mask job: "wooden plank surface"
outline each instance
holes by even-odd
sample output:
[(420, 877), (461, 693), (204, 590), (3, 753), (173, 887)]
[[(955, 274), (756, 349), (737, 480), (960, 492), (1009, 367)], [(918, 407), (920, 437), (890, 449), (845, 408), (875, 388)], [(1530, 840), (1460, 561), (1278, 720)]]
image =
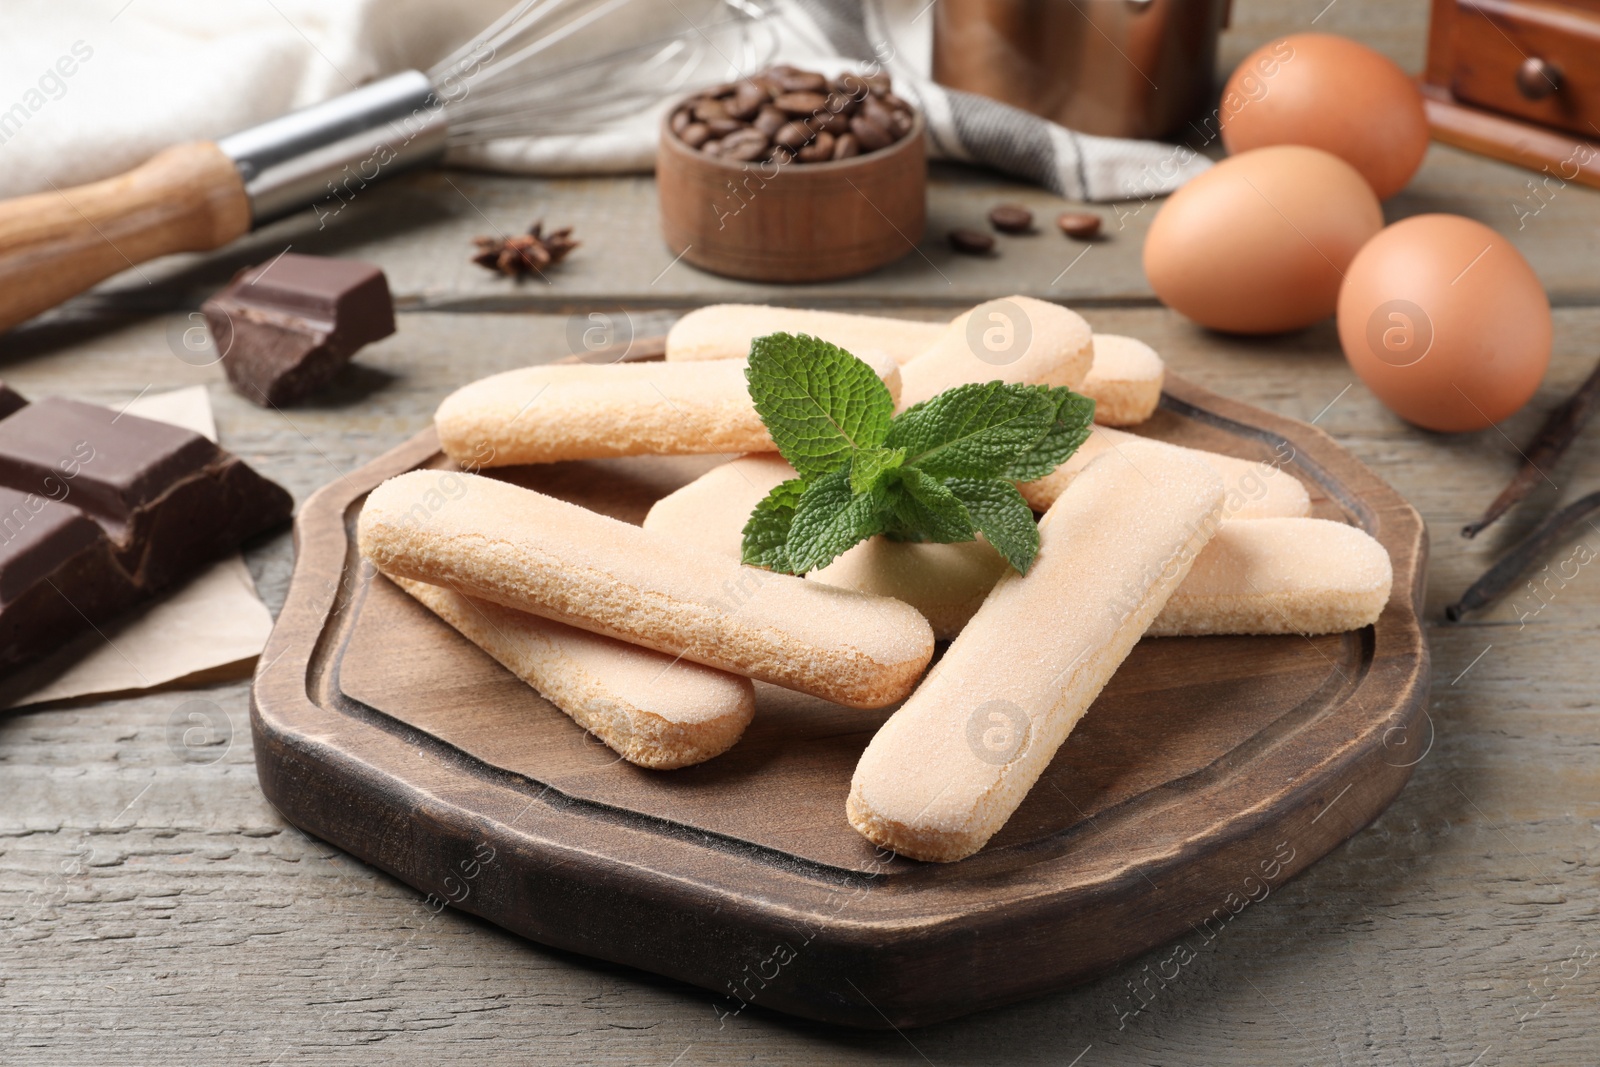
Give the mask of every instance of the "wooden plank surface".
[[(1600, 858), (1600, 737), (1593, 677), (1600, 585), (1591, 566), (1541, 602), (1525, 595), (1459, 627), (1440, 623), (1441, 609), (1544, 508), (1600, 487), (1593, 429), (1527, 507), (1472, 544), (1455, 535), (1504, 482), (1541, 415), (1600, 357), (1600, 259), (1593, 254), (1600, 194), (1568, 186), (1518, 230), (1529, 174), (1436, 145), (1415, 185), (1387, 207), (1392, 217), (1429, 209), (1468, 213), (1509, 234), (1557, 299), (1555, 362), (1538, 398), (1500, 430), (1446, 438), (1405, 428), (1354, 382), (1328, 324), (1285, 338), (1243, 341), (1206, 333), (1152, 304), (1137, 266), (1139, 216), (1051, 286), (1073, 247), (1051, 235), (1010, 242), (997, 262), (933, 258), (951, 284), (918, 257), (880, 276), (783, 297), (936, 319), (978, 297), (1025, 290), (1081, 304), (1097, 329), (1141, 335), (1199, 385), (1323, 426), (1419, 507), (1434, 537), (1427, 612), (1435, 666), (1431, 748), (1395, 805), (1343, 848), (1227, 923), (1077, 990), (906, 1035), (845, 1033), (752, 1010), (724, 1018), (706, 994), (660, 979), (533, 946), (448, 908), (438, 913), (419, 894), (288, 827), (260, 795), (249, 742), (247, 684), (237, 681), (0, 715), (0, 1059), (7, 1064), (221, 1064), (515, 1062), (577, 1064), (862, 1063), (1005, 1064), (1544, 1064), (1600, 1061), (1600, 935), (1594, 934)], [(452, 386), (492, 371), (571, 351), (570, 333), (620, 303), (639, 335), (660, 330), (682, 306), (771, 294), (673, 267), (657, 240), (647, 180), (533, 182), (455, 174), (413, 178), (356, 226), (307, 234), (295, 248), (376, 258), (412, 307), (519, 309), (526, 314), (408, 313), (397, 335), (367, 351), (322, 399), (282, 415), (255, 409), (226, 390), (217, 368), (184, 365), (167, 339), (188, 307), (243, 262), (279, 251), (291, 237), (273, 231), (245, 255), (151, 269), (152, 283), (123, 278), (58, 321), (0, 340), (0, 374), (27, 394), (63, 393), (110, 403), (195, 382), (208, 384), (224, 441), (299, 498), (412, 435)], [(1419, 68), (1424, 3), (1238, 0), (1223, 63), (1287, 28), (1352, 33)], [(465, 264), (468, 237), (487, 228), (471, 201), (506, 229), (538, 217), (576, 224), (587, 243), (549, 286), (514, 288)], [(967, 221), (1001, 195), (1054, 211), (1061, 201), (987, 176), (960, 171), (934, 184), (934, 219)], [(248, 556), (268, 605), (281, 605), (293, 551), (283, 535)], [(182, 706), (205, 700), (232, 741), (185, 749)], [(153, 317), (123, 321), (90, 315), (107, 307), (157, 309)], [(1600, 548), (1600, 533), (1588, 531), (1557, 553)]]

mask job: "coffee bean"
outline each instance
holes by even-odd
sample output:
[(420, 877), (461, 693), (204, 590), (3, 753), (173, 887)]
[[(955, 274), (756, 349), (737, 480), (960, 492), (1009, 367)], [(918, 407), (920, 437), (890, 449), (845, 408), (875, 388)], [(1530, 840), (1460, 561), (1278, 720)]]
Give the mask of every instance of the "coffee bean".
[(713, 98), (702, 98), (695, 101), (693, 105), (694, 118), (702, 122), (709, 122), (715, 119), (725, 119), (729, 117), (725, 105), (720, 101)]
[(857, 104), (871, 93), (871, 86), (862, 76), (852, 73), (847, 73), (835, 79), (830, 83), (834, 92), (841, 94)]
[(788, 121), (787, 116), (780, 110), (770, 104), (762, 107), (753, 120), (753, 127), (768, 137), (772, 137)]
[(885, 128), (874, 122), (864, 114), (859, 114), (850, 119), (850, 130), (856, 137), (863, 151), (868, 152), (879, 150), (893, 143), (894, 138)]
[(791, 67), (778, 67), (769, 72), (769, 78), (777, 84), (783, 92), (819, 92), (825, 90), (827, 85), (825, 77), (818, 73), (804, 71)]
[(730, 116), (745, 121), (753, 119), (770, 98), (766, 88), (750, 81), (740, 82), (736, 89), (731, 101), (725, 105)]
[(1097, 236), (1101, 230), (1102, 220), (1100, 216), (1085, 212), (1068, 212), (1058, 216), (1057, 225), (1066, 236), (1080, 240), (1088, 240)]
[(775, 98), (774, 103), (780, 109), (793, 116), (807, 116), (826, 109), (827, 99), (821, 92), (786, 92)]
[(825, 109), (812, 116), (810, 122), (816, 129), (836, 135), (841, 135), (847, 133), (849, 129), (849, 116), (843, 113), (834, 112)]
[(830, 80), (817, 73), (782, 64), (697, 94), (680, 104), (669, 119), (669, 130), (686, 144), (708, 155), (741, 162), (762, 161), (813, 163), (850, 158), (890, 146), (908, 134), (917, 120), (909, 105), (890, 91), (890, 79), (881, 72), (872, 75), (846, 74)]
[(977, 256), (986, 255), (991, 252), (995, 244), (994, 238), (984, 232), (968, 229), (957, 229), (949, 232), (948, 240), (953, 250), (959, 253)]
[(887, 131), (892, 127), (893, 119), (892, 111), (878, 99), (874, 97), (870, 97), (862, 103), (859, 114)]
[(811, 143), (798, 150), (797, 157), (802, 163), (824, 162), (832, 159), (835, 145), (835, 137), (830, 133), (824, 131), (818, 133)]
[(740, 161), (753, 161), (764, 158), (768, 154), (769, 144), (768, 138), (755, 129), (747, 127), (724, 138), (722, 144), (724, 157)]
[(805, 123), (791, 121), (787, 123), (774, 134), (773, 139), (776, 143), (791, 150), (797, 150), (812, 140), (813, 132)]
[(993, 208), (988, 215), (991, 225), (998, 231), (1010, 234), (1021, 234), (1030, 232), (1033, 228), (1033, 213), (1024, 206), (1013, 203), (1003, 203)]
[(861, 98), (852, 96), (836, 89), (828, 94), (827, 110), (831, 113), (848, 116), (854, 114), (859, 108)]

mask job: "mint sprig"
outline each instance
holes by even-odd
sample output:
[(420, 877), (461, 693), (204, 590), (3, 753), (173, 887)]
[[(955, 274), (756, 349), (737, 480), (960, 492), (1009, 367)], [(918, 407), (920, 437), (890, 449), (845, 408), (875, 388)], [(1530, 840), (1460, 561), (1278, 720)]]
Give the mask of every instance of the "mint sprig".
[(957, 386), (895, 416), (889, 390), (869, 366), (841, 348), (811, 336), (777, 333), (754, 339), (746, 373), (753, 402), (779, 450), (800, 476), (776, 487), (754, 510), (743, 531), (743, 562), (785, 573), (803, 573), (823, 567), (852, 546), (880, 533), (896, 540), (950, 543), (974, 540), (980, 532), (1020, 574), (1027, 572), (1039, 548), (1038, 526), (1014, 483), (1044, 477), (1073, 454), (1091, 432), (1095, 402), (1068, 389), (992, 382)]

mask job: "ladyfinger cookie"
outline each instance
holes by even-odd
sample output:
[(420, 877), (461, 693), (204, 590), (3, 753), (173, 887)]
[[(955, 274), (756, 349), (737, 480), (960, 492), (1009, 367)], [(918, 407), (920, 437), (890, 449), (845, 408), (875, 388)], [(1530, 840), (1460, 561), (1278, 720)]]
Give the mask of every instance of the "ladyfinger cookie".
[(626, 760), (650, 769), (674, 769), (710, 760), (736, 743), (754, 715), (754, 688), (751, 680), (443, 588), (404, 578), (394, 580), (402, 588)]
[(745, 455), (716, 467), (679, 489), (656, 501), (643, 520), (643, 528), (685, 540), (703, 549), (737, 561), (742, 559), (742, 531), (756, 505), (781, 483), (799, 476), (793, 467), (778, 454), (774, 452)]
[(753, 338), (776, 332), (808, 334), (829, 342), (859, 356), (864, 351), (879, 351), (903, 364), (922, 354), (945, 333), (947, 322), (921, 322), (855, 314), (750, 304), (722, 304), (699, 308), (682, 316), (669, 331), (666, 340), (666, 360), (683, 361), (748, 358)]
[[(480, 476), (422, 470), (406, 473), (379, 486), (368, 498), (358, 522), (359, 550), (385, 574), (449, 587), (469, 595), (710, 666), (857, 707), (882, 707), (906, 696), (931, 658), (934, 640), (927, 622), (910, 605), (746, 566), (679, 541), (527, 489)], [(458, 480), (448, 493), (442, 486), (447, 477)]]
[(1069, 459), (1045, 478), (1018, 485), (1020, 492), (1035, 511), (1046, 511), (1073, 481), (1093, 461), (1104, 454), (1123, 455), (1123, 462), (1131, 462), (1133, 455), (1127, 451), (1132, 445), (1153, 445), (1199, 457), (1212, 466), (1223, 479), (1228, 493), (1223, 515), (1228, 519), (1253, 519), (1273, 517), (1302, 517), (1310, 514), (1311, 506), (1308, 492), (1300, 481), (1279, 466), (1267, 461), (1253, 461), (1155, 441), (1109, 427), (1095, 426), (1089, 437)]
[[(442, 448), (457, 464), (470, 469), (510, 465), (649, 454), (687, 454), (773, 451), (775, 446), (750, 397), (744, 359), (700, 362), (541, 365), (497, 374), (465, 386), (445, 398), (434, 415)], [(861, 357), (878, 371), (894, 397), (899, 389), (899, 368), (889, 357), (868, 353)]]
[(865, 749), (853, 776), (846, 813), (853, 826), (871, 841), (912, 858), (945, 862), (976, 853), (1014, 812), (1063, 742), (1170, 596), (1220, 523), (1224, 490), (1216, 471), (1192, 456), (1156, 449), (1138, 449), (1138, 470), (1106, 459), (1090, 465), (1040, 521), (1040, 550), (1028, 575), (1006, 574), (925, 682), (883, 726)]
[(1267, 518), (1225, 524), (1201, 552), (1187, 578), (1170, 598), (1147, 632), (1153, 636), (1187, 636), (1209, 634), (1320, 634), (1357, 629), (1375, 623), (1389, 599), (1393, 576), (1391, 559), (1382, 545), (1362, 530), (1338, 522), (1308, 518)]
[(957, 385), (997, 380), (1020, 384), (1038, 384), (1079, 389), (1093, 362), (1093, 333), (1084, 318), (1059, 305), (1023, 296), (1014, 296), (983, 303), (953, 320), (931, 348), (902, 367), (901, 408), (910, 407)]
[(1136, 339), (1119, 335), (1095, 333), (1093, 340), (1093, 362), (1078, 391), (1095, 401), (1094, 421), (1105, 426), (1130, 426), (1146, 421), (1158, 407), (1164, 376), (1164, 362), (1150, 346)]

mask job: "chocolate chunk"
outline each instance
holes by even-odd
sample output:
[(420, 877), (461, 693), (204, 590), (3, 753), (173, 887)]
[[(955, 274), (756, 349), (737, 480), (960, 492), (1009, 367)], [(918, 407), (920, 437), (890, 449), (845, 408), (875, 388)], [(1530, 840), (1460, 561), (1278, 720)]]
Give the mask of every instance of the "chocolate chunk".
[(0, 419), (4, 419), (27, 405), (28, 401), (4, 382), (0, 380)]
[(298, 401), (327, 383), (358, 349), (395, 332), (392, 301), (385, 276), (378, 267), (355, 261), (286, 253), (266, 264), (239, 272), (229, 286), (202, 305), (206, 321), (231, 383), (240, 394), (262, 406), (281, 406)]
[(289, 494), (204, 437), (180, 428), (74, 401), (51, 398), (27, 406), (0, 421), (0, 672), (43, 657), (72, 637), (169, 586), (236, 548), (242, 541), (286, 521), (293, 507)]

